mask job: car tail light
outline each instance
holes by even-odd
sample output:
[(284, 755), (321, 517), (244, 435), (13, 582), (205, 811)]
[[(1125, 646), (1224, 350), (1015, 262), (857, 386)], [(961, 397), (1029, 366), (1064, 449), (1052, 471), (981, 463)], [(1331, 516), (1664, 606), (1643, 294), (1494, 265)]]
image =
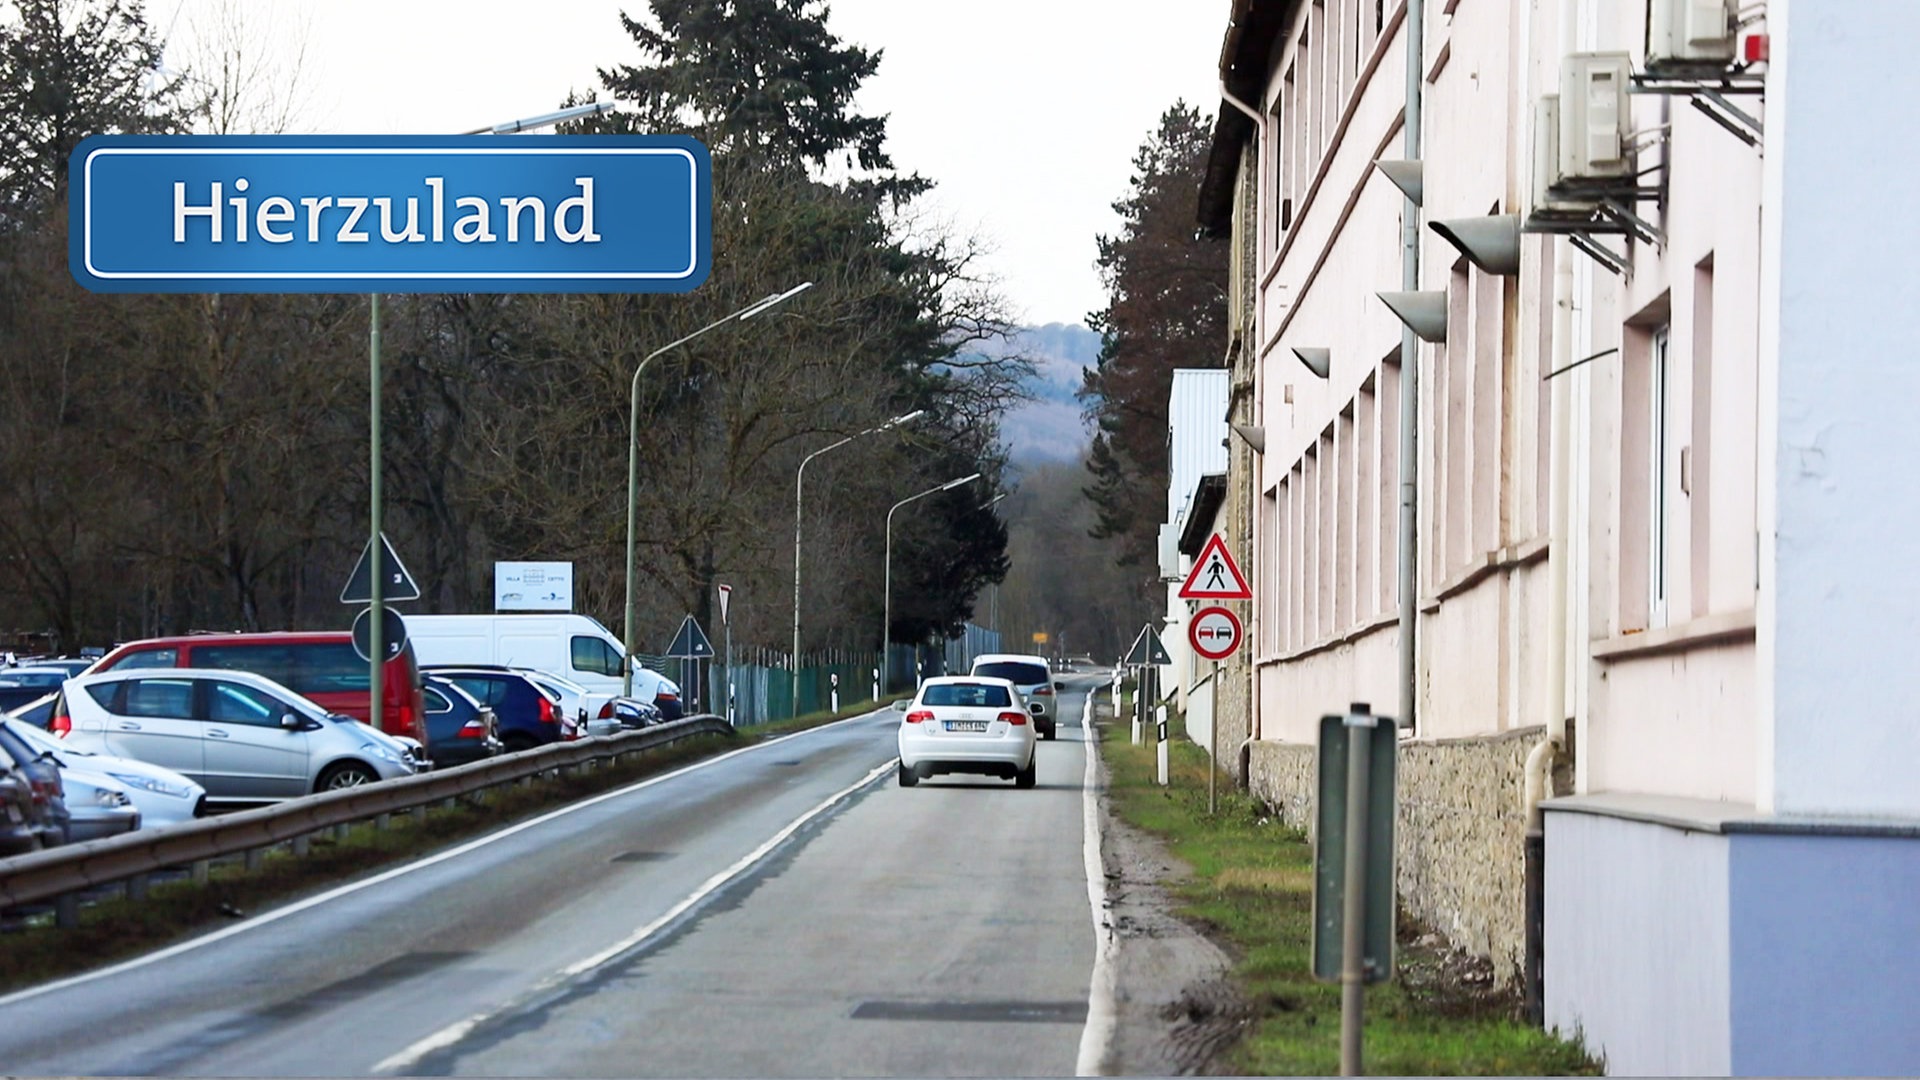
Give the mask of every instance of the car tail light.
[(479, 717), (466, 722), (458, 733), (458, 738), (465, 739), (484, 739), (488, 735), (487, 726)]
[(929, 710), (909, 711), (905, 717), (906, 723), (918, 723), (930, 721), (934, 720), (934, 713)]
[(1043, 696), (1052, 696), (1054, 692), (1051, 686), (1042, 685), (1033, 692), (1034, 695)]
[(425, 745), (427, 741), (423, 710), (417, 709), (411, 701), (403, 701), (396, 704), (394, 708), (391, 733), (406, 734)]
[(997, 719), (1014, 726), (1021, 726), (1027, 724), (1027, 714), (1017, 711), (1005, 711), (1000, 713)]
[(72, 730), (72, 723), (65, 694), (61, 693), (58, 697), (48, 726), (49, 731), (59, 737), (65, 738)]
[(613, 700), (608, 700), (602, 707), (598, 715), (598, 719), (605, 719), (612, 718), (615, 713)]
[(539, 699), (539, 722), (543, 724), (555, 724), (558, 718), (552, 702), (542, 695)]

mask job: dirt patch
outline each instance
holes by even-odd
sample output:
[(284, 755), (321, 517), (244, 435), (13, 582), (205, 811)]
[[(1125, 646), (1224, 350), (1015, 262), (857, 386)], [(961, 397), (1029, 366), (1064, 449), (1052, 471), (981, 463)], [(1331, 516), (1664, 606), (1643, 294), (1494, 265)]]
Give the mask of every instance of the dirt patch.
[[(1212, 1075), (1218, 1062), (1258, 1011), (1238, 993), (1228, 977), (1233, 958), (1196, 926), (1173, 915), (1176, 904), (1167, 887), (1189, 877), (1192, 869), (1169, 853), (1161, 841), (1113, 817), (1102, 794), (1102, 855), (1107, 891), (1107, 924), (1114, 934), (1115, 1029), (1099, 1071), (1103, 1075)], [(1099, 764), (1101, 786), (1104, 791), (1106, 765)]]
[(1524, 1007), (1517, 980), (1497, 981), (1492, 961), (1450, 946), (1441, 935), (1430, 931), (1401, 911), (1398, 924), (1396, 977), (1409, 997), (1429, 1014), (1452, 1018), (1500, 1018), (1523, 1021)]

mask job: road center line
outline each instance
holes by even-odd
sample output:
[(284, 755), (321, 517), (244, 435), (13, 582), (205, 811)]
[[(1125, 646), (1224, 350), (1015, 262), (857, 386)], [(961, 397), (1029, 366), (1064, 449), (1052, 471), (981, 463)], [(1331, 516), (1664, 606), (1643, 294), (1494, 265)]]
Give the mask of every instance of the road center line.
[(575, 803), (486, 835), (446, 851), (322, 893), (170, 947), (104, 968), (0, 997), (0, 1008), (67, 988), (118, 975), (216, 943), (334, 900), (468, 853), (547, 822), (720, 763), (736, 756), (758, 751), (888, 711), (880, 708), (873, 712), (744, 747)]
[(513, 1000), (467, 1018), (431, 1034), (373, 1066), (374, 1074), (392, 1074), (405, 1071), (433, 1052), (453, 1046), (485, 1022), (625, 954), (668, 925), (717, 890), (761, 861), (802, 827), (865, 786), (896, 769), (892, 759), (794, 819), (765, 842), (727, 868), (707, 879), (700, 887), (665, 912), (620, 941), (551, 974)]
[(1076, 1063), (1076, 1076), (1098, 1076), (1116, 1024), (1114, 972), (1112, 962), (1115, 940), (1110, 927), (1104, 922), (1107, 903), (1098, 796), (1097, 741), (1092, 718), (1095, 688), (1087, 688), (1082, 721), (1085, 756), (1083, 787), (1083, 852), (1096, 948), (1090, 987), (1088, 1009)]

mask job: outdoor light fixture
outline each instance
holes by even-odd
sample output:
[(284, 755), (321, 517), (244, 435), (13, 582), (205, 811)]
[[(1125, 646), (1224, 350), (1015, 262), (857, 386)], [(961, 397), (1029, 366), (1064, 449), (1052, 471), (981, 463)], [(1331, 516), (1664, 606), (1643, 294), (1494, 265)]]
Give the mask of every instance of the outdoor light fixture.
[(1312, 374), (1323, 380), (1329, 378), (1330, 368), (1330, 349), (1323, 347), (1305, 347), (1295, 346), (1290, 349)]
[(1376, 169), (1384, 175), (1416, 206), (1423, 206), (1423, 162), (1419, 160), (1389, 160), (1381, 159), (1373, 162)]
[(1482, 272), (1498, 276), (1518, 275), (1520, 263), (1520, 220), (1518, 214), (1501, 214), (1472, 218), (1429, 221), (1429, 227), (1458, 250)]
[(1376, 295), (1417, 337), (1430, 343), (1440, 344), (1447, 340), (1447, 293), (1443, 290), (1377, 292)]
[[(890, 638), (891, 598), (891, 524), (894, 513), (902, 507), (925, 497), (957, 488), (980, 478), (982, 474), (977, 472), (965, 477), (955, 479), (925, 490), (894, 503), (888, 510), (885, 521), (885, 560), (883, 573), (884, 587), (883, 604), (882, 667), (885, 672), (883, 689), (891, 689)], [(1005, 495), (1001, 494), (979, 508), (983, 509)]]

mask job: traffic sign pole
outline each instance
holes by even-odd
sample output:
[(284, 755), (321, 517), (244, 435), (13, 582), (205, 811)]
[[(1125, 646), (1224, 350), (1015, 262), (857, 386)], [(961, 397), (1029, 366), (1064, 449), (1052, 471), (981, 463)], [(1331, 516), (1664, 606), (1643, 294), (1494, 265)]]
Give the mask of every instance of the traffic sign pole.
[(382, 488), (381, 421), (382, 387), (380, 356), (381, 336), (381, 305), (379, 293), (371, 293), (370, 300), (369, 370), (370, 374), (370, 535), (367, 555), (370, 573), (370, 629), (369, 650), (370, 725), (377, 730), (383, 730), (383, 691), (384, 651), (382, 641), (384, 614), (383, 590), (385, 569), (382, 564)]

